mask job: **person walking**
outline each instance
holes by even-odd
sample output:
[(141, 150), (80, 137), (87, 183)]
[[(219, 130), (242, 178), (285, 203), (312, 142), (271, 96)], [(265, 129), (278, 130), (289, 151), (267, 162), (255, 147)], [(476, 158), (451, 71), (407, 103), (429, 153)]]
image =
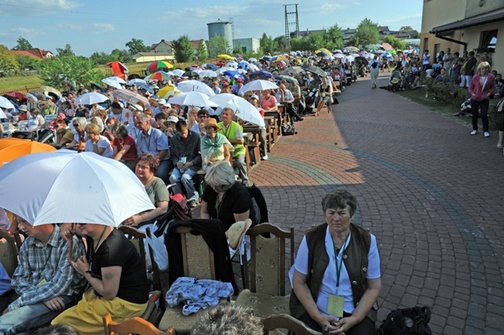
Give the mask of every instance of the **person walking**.
[(370, 69), (370, 74), (372, 86), (372, 90), (376, 88), (378, 84), (378, 80), (377, 80), (379, 73), (380, 66), (379, 61), (377, 56), (375, 55), (373, 61), (372, 59), (369, 65)]
[(475, 136), (478, 132), (478, 117), (480, 113), (482, 118), (484, 137), (490, 137), (489, 129), (488, 112), (490, 96), (495, 90), (496, 84), (494, 75), (490, 71), (490, 64), (487, 62), (481, 62), (477, 68), (477, 74), (472, 79), (469, 86), (469, 92), (471, 95), (472, 121), (472, 127), (473, 129), (470, 134)]

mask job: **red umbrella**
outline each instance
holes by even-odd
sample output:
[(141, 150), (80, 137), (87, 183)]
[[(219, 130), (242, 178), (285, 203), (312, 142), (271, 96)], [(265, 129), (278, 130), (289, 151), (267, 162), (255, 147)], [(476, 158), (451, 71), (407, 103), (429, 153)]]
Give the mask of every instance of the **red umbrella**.
[(114, 75), (120, 78), (125, 79), (125, 73), (128, 73), (128, 69), (123, 63), (117, 61), (111, 62), (107, 63), (107, 65), (111, 68)]
[(26, 100), (27, 98), (25, 94), (15, 91), (11, 91), (1, 94), (4, 96), (10, 97), (19, 100)]
[(162, 61), (157, 61), (152, 63), (147, 66), (146, 71), (151, 72), (155, 72), (163, 69), (164, 68), (169, 68), (167, 69), (173, 68), (173, 65), (168, 62)]

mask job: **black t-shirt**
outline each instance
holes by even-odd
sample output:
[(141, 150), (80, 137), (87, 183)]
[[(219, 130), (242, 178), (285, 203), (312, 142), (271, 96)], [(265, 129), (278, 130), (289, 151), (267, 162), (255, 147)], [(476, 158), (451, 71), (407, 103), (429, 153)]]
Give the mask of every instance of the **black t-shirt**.
[(107, 237), (94, 254), (91, 253), (93, 249), (93, 244), (92, 239), (88, 238), (88, 244), (89, 248), (88, 255), (88, 259), (90, 263), (92, 277), (101, 279), (101, 268), (113, 266), (119, 266), (122, 268), (121, 275), (117, 297), (129, 302), (141, 304), (146, 303), (148, 299), (149, 287), (144, 263), (135, 247), (124, 235), (120, 230), (113, 230), (113, 232)]
[(236, 222), (234, 215), (235, 214), (243, 213), (250, 209), (249, 217), (255, 224), (255, 213), (251, 198), (249, 193), (245, 186), (239, 183), (235, 183), (225, 194), (222, 202), (218, 205), (216, 205), (217, 199), (217, 193), (211, 187), (207, 185), (204, 191), (202, 199), (207, 203), (207, 209), (211, 219), (219, 219), (223, 224), (225, 232), (227, 231), (232, 224)]

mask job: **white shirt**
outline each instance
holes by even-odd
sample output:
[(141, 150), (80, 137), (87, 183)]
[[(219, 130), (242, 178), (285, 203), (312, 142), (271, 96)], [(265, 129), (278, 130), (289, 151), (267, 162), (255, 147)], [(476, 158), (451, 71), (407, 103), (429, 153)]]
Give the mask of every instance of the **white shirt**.
[[(100, 134), (100, 138), (97, 143), (97, 147), (101, 149), (105, 148), (105, 150), (102, 155), (104, 157), (112, 158), (113, 154), (113, 149), (108, 139)], [(93, 152), (93, 148), (92, 139), (91, 141), (90, 139), (86, 141), (85, 147), (85, 151), (89, 152)]]

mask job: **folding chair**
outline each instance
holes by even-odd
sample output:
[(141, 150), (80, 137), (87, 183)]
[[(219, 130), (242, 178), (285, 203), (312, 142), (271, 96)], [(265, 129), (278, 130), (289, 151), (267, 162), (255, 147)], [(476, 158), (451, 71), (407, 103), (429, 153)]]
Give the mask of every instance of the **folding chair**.
[(108, 313), (103, 316), (103, 324), (106, 335), (127, 335), (131, 334), (146, 335), (175, 335), (175, 331), (173, 327), (171, 327), (166, 331), (162, 331), (149, 322), (139, 317), (135, 317), (124, 320), (120, 322), (116, 322), (112, 321), (112, 316)]

